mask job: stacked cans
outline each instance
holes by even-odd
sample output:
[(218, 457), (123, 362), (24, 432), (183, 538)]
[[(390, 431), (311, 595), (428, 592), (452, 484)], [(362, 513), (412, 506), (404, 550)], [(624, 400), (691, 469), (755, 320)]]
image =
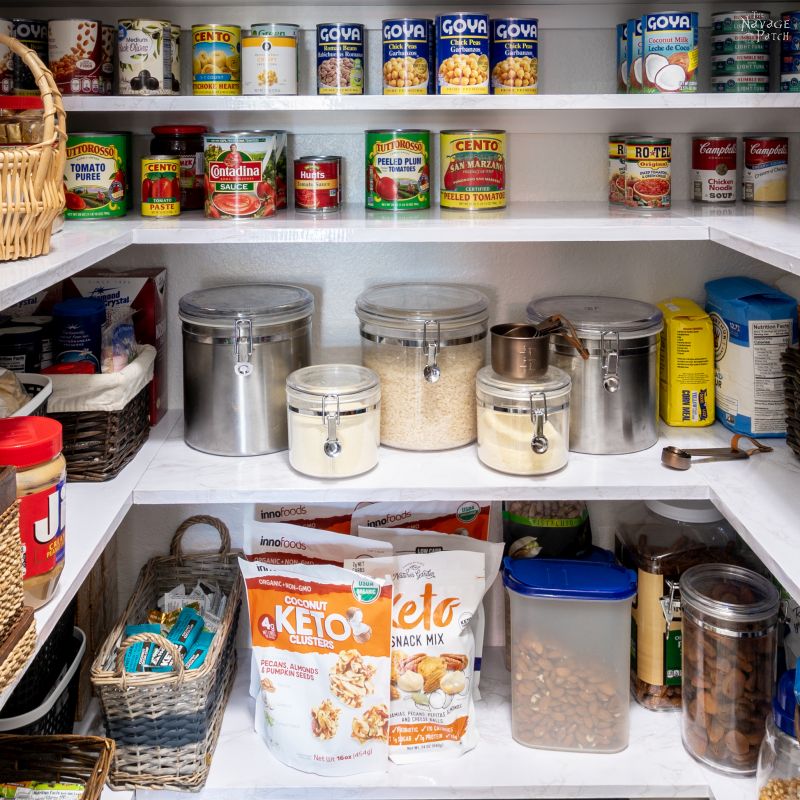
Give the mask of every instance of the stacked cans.
[(800, 11), (782, 12), (781, 39), (781, 55), (780, 92), (800, 92)]
[(711, 77), (713, 90), (717, 92), (734, 93), (767, 93), (770, 88), (770, 29), (772, 25), (769, 12), (760, 10), (721, 12), (712, 15)]

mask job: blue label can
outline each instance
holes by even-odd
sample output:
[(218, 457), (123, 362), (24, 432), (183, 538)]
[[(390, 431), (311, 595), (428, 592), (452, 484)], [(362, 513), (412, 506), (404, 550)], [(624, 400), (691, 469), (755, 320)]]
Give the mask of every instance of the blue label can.
[(627, 89), (628, 93), (642, 93), (643, 89), (642, 64), (642, 18), (635, 18), (627, 21), (627, 66), (628, 74)]
[(431, 61), (430, 32), (432, 28), (432, 21), (428, 19), (410, 18), (384, 20), (382, 24), (383, 42), (383, 94), (428, 94), (431, 75), (433, 68)]
[(697, 12), (666, 12), (643, 15), (642, 20), (642, 67), (643, 89), (644, 93), (675, 92), (696, 92), (698, 88), (697, 70), (699, 62), (699, 28)]
[(538, 80), (538, 19), (502, 18), (491, 20), (491, 86), (493, 94), (537, 94)]
[(322, 23), (317, 25), (317, 94), (322, 95), (349, 95), (364, 94), (365, 68), (364, 25), (355, 23)]
[(102, 344), (102, 328), (106, 320), (106, 306), (103, 300), (96, 298), (74, 298), (57, 303), (53, 309), (53, 320), (55, 335), (54, 363), (89, 362), (97, 372), (101, 372)]
[(462, 12), (440, 15), (436, 17), (437, 94), (489, 94), (489, 17), (484, 14)]
[(621, 23), (616, 26), (617, 52), (617, 93), (626, 93), (628, 89), (628, 23)]

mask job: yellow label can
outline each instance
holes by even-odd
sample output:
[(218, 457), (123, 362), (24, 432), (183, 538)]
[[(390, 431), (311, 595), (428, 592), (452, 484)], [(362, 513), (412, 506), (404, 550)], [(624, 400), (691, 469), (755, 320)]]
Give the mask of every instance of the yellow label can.
[(505, 164), (506, 136), (505, 131), (493, 130), (464, 130), (460, 131), (442, 131), (440, 135), (440, 158), (441, 166), (440, 205), (444, 208), (475, 210), (504, 208), (506, 204), (506, 179)]
[(241, 91), (241, 49), (240, 45), (241, 29), (235, 25), (200, 24), (192, 26), (192, 57), (193, 95), (239, 95)]
[(160, 155), (142, 157), (141, 181), (141, 215), (147, 217), (165, 218), (178, 216), (180, 212), (180, 159), (176, 157)]

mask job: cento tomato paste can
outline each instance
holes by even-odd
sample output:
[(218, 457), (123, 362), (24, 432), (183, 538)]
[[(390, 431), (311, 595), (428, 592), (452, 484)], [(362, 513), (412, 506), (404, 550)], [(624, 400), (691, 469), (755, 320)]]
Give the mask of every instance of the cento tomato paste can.
[(271, 216), (276, 213), (275, 151), (276, 135), (263, 132), (238, 131), (204, 134), (205, 176), (205, 213), (208, 218), (250, 219)]
[(744, 163), (742, 188), (742, 199), (747, 202), (772, 203), (786, 203), (788, 194), (788, 138), (780, 136), (750, 136), (743, 139), (743, 155)]
[(75, 133), (68, 135), (64, 176), (66, 208), (65, 215), (67, 219), (86, 219), (120, 217), (125, 215), (127, 210), (126, 196), (128, 184), (127, 173), (129, 156), (128, 139), (125, 133)]
[(506, 131), (494, 130), (441, 131), (440, 138), (440, 154), (441, 170), (440, 203), (443, 208), (474, 210), (505, 208), (506, 203), (506, 176), (505, 165)]
[(713, 203), (735, 202), (737, 193), (737, 141), (735, 137), (723, 136), (694, 136), (692, 146), (692, 192), (694, 201)]
[(425, 130), (375, 130), (366, 132), (365, 145), (366, 163), (365, 167), (366, 183), (365, 203), (367, 208), (396, 211), (425, 209), (430, 207), (430, 132)]
[(143, 157), (141, 163), (141, 215), (147, 217), (166, 218), (180, 215), (180, 184), (181, 162), (178, 157), (163, 155), (152, 155)]
[(658, 208), (669, 208), (671, 204), (671, 139), (650, 137), (626, 137), (625, 181), (626, 189), (626, 205), (633, 208), (649, 209)]
[(489, 19), (487, 15), (475, 13), (451, 13), (436, 16), (436, 50), (438, 70), (437, 94), (489, 94)]
[(193, 95), (212, 95), (216, 96), (239, 95), (241, 90), (240, 27), (235, 25), (199, 24), (192, 26), (192, 59)]
[(338, 211), (341, 206), (341, 158), (337, 156), (305, 156), (294, 161), (294, 177), (295, 207), (298, 212), (329, 212)]
[(617, 205), (625, 205), (625, 180), (626, 150), (625, 137), (621, 135), (610, 135), (609, 140), (609, 203)]

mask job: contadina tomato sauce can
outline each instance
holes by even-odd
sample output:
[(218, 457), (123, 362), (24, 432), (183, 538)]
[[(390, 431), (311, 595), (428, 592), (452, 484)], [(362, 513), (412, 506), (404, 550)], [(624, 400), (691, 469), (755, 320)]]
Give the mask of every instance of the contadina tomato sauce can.
[(430, 133), (426, 130), (376, 130), (365, 132), (366, 184), (365, 203), (367, 208), (394, 211), (426, 209), (430, 207)]
[(240, 72), (241, 68), (240, 45), (241, 27), (234, 25), (200, 24), (192, 26), (192, 57), (193, 95), (239, 95), (241, 90)]
[(337, 156), (305, 156), (294, 161), (294, 177), (295, 207), (298, 212), (329, 212), (338, 211), (341, 206), (341, 192), (340, 188), (341, 172), (341, 158)]
[(504, 130), (455, 130), (440, 132), (440, 156), (441, 170), (440, 203), (443, 208), (474, 210), (505, 208), (506, 202), (506, 135)]

